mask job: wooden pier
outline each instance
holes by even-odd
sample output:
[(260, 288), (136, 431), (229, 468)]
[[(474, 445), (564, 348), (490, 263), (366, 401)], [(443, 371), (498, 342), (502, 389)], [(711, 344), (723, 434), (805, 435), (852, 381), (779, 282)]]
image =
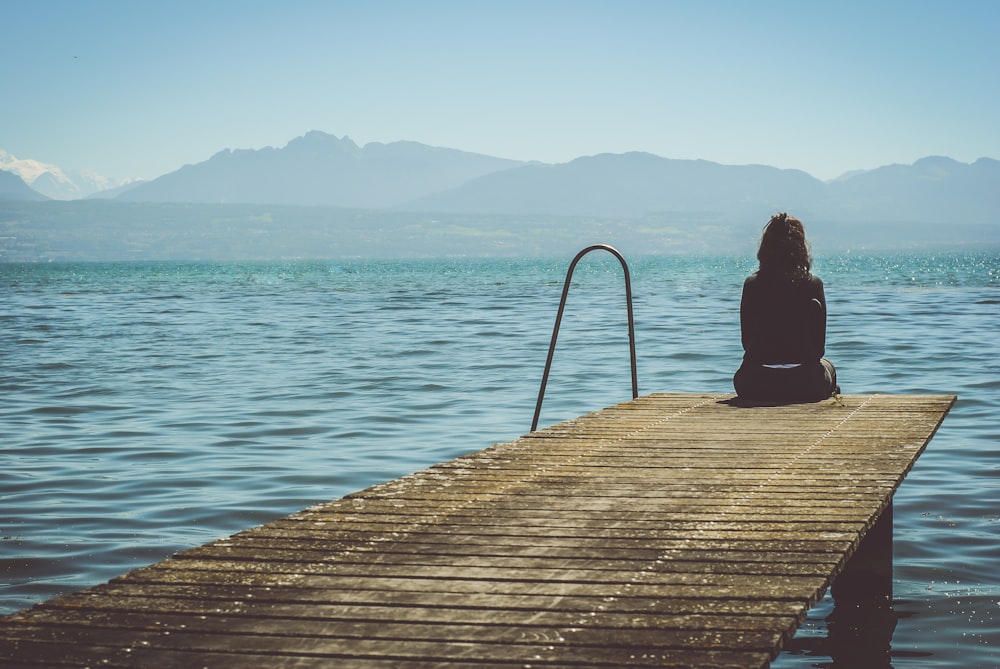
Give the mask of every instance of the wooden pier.
[(814, 404), (742, 407), (731, 395), (654, 394), (568, 421), (196, 548), (91, 589), (63, 596), (0, 620), (0, 667), (298, 668), (531, 667), (766, 667), (833, 581), (875, 540), (868, 533), (891, 508), (892, 496), (952, 406), (954, 396), (849, 396)]

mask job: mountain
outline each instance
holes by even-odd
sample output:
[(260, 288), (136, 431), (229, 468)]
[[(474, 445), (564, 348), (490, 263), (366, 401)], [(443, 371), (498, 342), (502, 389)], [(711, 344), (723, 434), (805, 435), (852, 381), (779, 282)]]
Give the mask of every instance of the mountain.
[(911, 165), (891, 165), (872, 170), (851, 172), (826, 183), (804, 172), (761, 165), (725, 165), (703, 160), (676, 160), (641, 152), (587, 156), (562, 164), (525, 163), (411, 142), (373, 143), (360, 147), (349, 138), (312, 131), (278, 149), (223, 150), (202, 163), (190, 165), (117, 195), (119, 201), (172, 203), (229, 203), (340, 207), (407, 212), (499, 216), (585, 216), (631, 218), (650, 216), (689, 216), (729, 223), (765, 218), (775, 211), (788, 210), (807, 220), (990, 224), (1000, 222), (1000, 162), (985, 157), (970, 165), (941, 157), (927, 157)]
[(448, 192), (435, 194), (407, 204), (403, 208), (419, 211), (439, 211), (447, 213), (572, 215), (579, 216), (635, 217), (656, 213), (703, 212), (725, 217), (738, 216), (754, 210), (800, 209), (823, 195), (824, 183), (803, 172), (756, 165), (729, 166), (702, 160), (672, 160), (646, 153), (634, 152), (583, 157), (562, 165), (532, 164), (482, 177)]
[(119, 186), (126, 182), (117, 182), (92, 170), (66, 171), (57, 166), (32, 159), (20, 159), (16, 156), (0, 149), (0, 170), (5, 170), (16, 174), (34, 190), (52, 199), (65, 200), (79, 199), (96, 192)]
[(674, 160), (643, 153), (593, 155), (560, 165), (529, 165), (485, 176), (450, 191), (434, 194), (404, 205), (402, 209), (453, 213), (635, 217), (656, 214), (707, 214), (724, 221), (759, 219), (782, 209), (809, 220), (905, 222), (994, 224), (1000, 222), (1000, 161), (983, 158), (970, 165), (939, 157), (924, 158), (911, 165), (892, 165), (868, 171), (853, 172), (827, 183), (802, 172), (757, 165), (731, 166), (699, 160)]
[(906, 221), (955, 222), (982, 224), (1000, 224), (1000, 161), (983, 157), (969, 165), (949, 158), (932, 156), (920, 159), (911, 165), (889, 165), (872, 170), (848, 175), (828, 184), (823, 208), (827, 217), (842, 220), (856, 220), (860, 219)]
[(0, 169), (0, 201), (15, 202), (20, 202), (43, 201), (48, 199), (47, 197), (29, 187), (20, 176), (12, 172)]
[(227, 150), (149, 182), (131, 184), (73, 201), (50, 201), (26, 184), (56, 189), (67, 175), (57, 167), (0, 153), (0, 261), (54, 259), (217, 259), (570, 254), (601, 240), (631, 254), (744, 252), (756, 245), (762, 225), (773, 212), (787, 210), (804, 220), (816, 249), (1000, 249), (1000, 161), (984, 157), (970, 164), (932, 155), (910, 164), (849, 172), (825, 183), (804, 172), (759, 165), (725, 165), (703, 160), (676, 160), (641, 152), (587, 156), (562, 164), (525, 163), (405, 141), (360, 147), (351, 140), (313, 131), (277, 149)]
[(115, 187), (100, 190), (87, 195), (85, 199), (113, 199), (145, 183), (143, 180), (134, 180)]
[(433, 147), (414, 142), (370, 143), (361, 148), (346, 136), (341, 139), (319, 131), (312, 131), (279, 149), (269, 147), (258, 150), (223, 150), (204, 162), (187, 166), (129, 190), (117, 199), (136, 202), (253, 203), (335, 206), (365, 208), (391, 207), (436, 192), (456, 187), (480, 176), (518, 166), (519, 162), (450, 149)]
[(78, 199), (85, 195), (85, 191), (64, 172), (45, 171), (31, 181), (32, 188), (53, 199), (65, 200)]

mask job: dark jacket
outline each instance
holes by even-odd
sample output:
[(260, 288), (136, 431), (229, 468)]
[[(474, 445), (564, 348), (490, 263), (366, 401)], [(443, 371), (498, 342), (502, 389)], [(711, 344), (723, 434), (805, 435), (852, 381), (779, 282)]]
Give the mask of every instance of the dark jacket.
[(745, 351), (744, 364), (785, 364), (818, 362), (825, 354), (826, 308), (823, 283), (820, 278), (812, 275), (805, 279), (794, 281), (763, 275), (758, 272), (748, 277), (744, 283), (741, 305), (741, 321), (742, 343)]

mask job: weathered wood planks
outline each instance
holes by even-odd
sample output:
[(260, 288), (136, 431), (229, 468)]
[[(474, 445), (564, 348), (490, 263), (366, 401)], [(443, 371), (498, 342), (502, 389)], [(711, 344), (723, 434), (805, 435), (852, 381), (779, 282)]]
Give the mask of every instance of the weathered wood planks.
[(432, 667), (766, 667), (859, 546), (955, 401), (953, 396), (850, 396), (817, 404), (742, 407), (727, 395), (656, 394), (590, 414), (193, 549), (89, 590), (68, 595), (7, 617), (0, 622), (0, 665), (16, 667)]

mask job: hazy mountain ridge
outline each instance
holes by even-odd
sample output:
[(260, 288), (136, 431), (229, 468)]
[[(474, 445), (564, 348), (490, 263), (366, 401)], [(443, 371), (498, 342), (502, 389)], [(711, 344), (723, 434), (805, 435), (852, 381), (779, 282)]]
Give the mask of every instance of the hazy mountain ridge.
[(910, 165), (889, 165), (831, 182), (828, 186), (825, 203), (829, 218), (844, 220), (867, 218), (876, 220), (921, 221), (947, 223), (1000, 224), (1000, 161), (984, 157), (970, 164), (962, 163), (946, 157), (932, 156), (923, 158)]
[(664, 212), (704, 212), (727, 218), (742, 215), (748, 208), (795, 209), (822, 193), (824, 183), (803, 172), (756, 165), (728, 166), (702, 160), (674, 160), (640, 152), (582, 157), (561, 165), (530, 165), (481, 177), (451, 191), (432, 195), (406, 205), (402, 209), (456, 213), (635, 217)]
[(968, 165), (943, 157), (924, 158), (911, 165), (892, 165), (853, 174), (830, 182), (823, 182), (803, 172), (758, 165), (732, 166), (705, 161), (673, 160), (647, 154), (602, 154), (554, 166), (532, 165), (482, 177), (451, 191), (436, 194), (408, 204), (405, 209), (454, 213), (580, 215), (635, 217), (657, 212), (710, 213), (730, 222), (762, 217), (779, 210), (792, 211), (804, 219), (835, 221), (851, 220), (944, 223), (959, 220), (964, 223), (985, 224), (1000, 222), (1000, 161), (984, 158)]
[[(938, 156), (925, 157), (910, 165), (889, 165), (866, 171), (853, 171), (826, 183), (800, 170), (757, 165), (726, 165), (704, 160), (670, 159), (642, 152), (585, 156), (563, 164), (526, 163), (407, 141), (358, 145), (349, 138), (313, 130), (279, 148), (222, 150), (203, 162), (191, 164), (153, 180), (89, 196), (123, 202), (223, 203), (342, 207), (403, 212), (496, 216), (583, 216), (632, 218), (663, 214), (711, 218), (735, 224), (786, 209), (807, 220), (990, 224), (1000, 223), (1000, 162), (986, 157), (969, 164)], [(16, 161), (38, 179), (54, 177), (57, 168), (32, 161)], [(8, 200), (29, 199), (30, 192), (7, 190), (0, 197)]]
[(312, 131), (279, 149), (269, 147), (257, 150), (223, 150), (204, 162), (187, 166), (123, 193), (117, 199), (135, 202), (164, 202), (316, 205), (379, 209), (394, 206), (430, 193), (453, 188), (481, 175), (518, 166), (519, 162), (451, 149), (432, 147), (413, 142), (373, 143), (360, 147), (346, 136), (342, 139), (317, 131)]
[[(15, 174), (34, 191), (52, 199), (71, 200), (90, 196), (96, 193), (126, 187), (136, 181), (132, 179), (115, 181), (98, 173), (94, 170), (64, 170), (58, 166), (31, 159), (21, 159), (5, 151), (0, 148), (0, 171)], [(7, 195), (7, 199), (14, 199)]]
[(33, 189), (16, 173), (0, 169), (0, 201), (21, 201), (26, 202), (41, 201), (49, 199), (44, 195)]
[(126, 201), (319, 205), (449, 214), (634, 217), (658, 213), (709, 214), (731, 222), (761, 217), (778, 210), (789, 210), (809, 219), (938, 222), (960, 219), (966, 223), (985, 224), (1000, 221), (1000, 161), (984, 158), (968, 165), (945, 157), (926, 157), (910, 165), (889, 165), (872, 170), (852, 172), (826, 183), (802, 171), (759, 165), (726, 165), (704, 160), (670, 159), (642, 152), (585, 156), (563, 164), (524, 163), (410, 142), (373, 143), (360, 147), (351, 140), (313, 131), (279, 149), (222, 151), (203, 163), (189, 166), (127, 191), (117, 198)]
[(1000, 162), (986, 157), (968, 165), (945, 157), (926, 157), (910, 165), (889, 165), (823, 182), (802, 171), (758, 165), (725, 165), (703, 160), (675, 160), (640, 152), (587, 156), (562, 164), (522, 163), (411, 142), (358, 145), (351, 140), (313, 131), (280, 149), (226, 150), (155, 180), (75, 201), (50, 200), (28, 187), (17, 174), (0, 170), (0, 261), (165, 259), (206, 260), (290, 258), (569, 255), (594, 242), (612, 243), (626, 254), (695, 253), (741, 253), (755, 247), (764, 221), (775, 211), (788, 210), (803, 219), (816, 249), (997, 249), (1000, 239)]

